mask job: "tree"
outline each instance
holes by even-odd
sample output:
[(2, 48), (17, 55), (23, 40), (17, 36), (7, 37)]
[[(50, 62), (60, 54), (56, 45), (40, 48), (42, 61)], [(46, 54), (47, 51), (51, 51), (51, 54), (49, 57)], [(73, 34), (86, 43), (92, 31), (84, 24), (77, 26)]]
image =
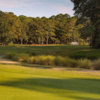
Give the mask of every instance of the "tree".
[(14, 43), (17, 44), (48, 44), (46, 45), (51, 44), (68, 44), (72, 42), (73, 41), (78, 41), (80, 39), (80, 35), (82, 39), (84, 34), (80, 34), (79, 28), (80, 30), (81, 26), (82, 25), (76, 25), (77, 17), (71, 17), (67, 14), (59, 14), (55, 16), (52, 16), (49, 18), (44, 17), (40, 18), (39, 17), (35, 18), (31, 17), (27, 17), (23, 15), (19, 16), (17, 16), (10, 12), (4, 12), (0, 11), (0, 42), (4, 44)]
[(43, 25), (44, 27), (43, 21), (39, 18), (33, 18), (31, 22), (29, 24), (29, 42), (32, 43), (44, 44), (45, 37), (44, 36), (44, 30)]
[(46, 45), (47, 43), (48, 45), (49, 41), (53, 41), (55, 35), (54, 31), (55, 33), (54, 27), (55, 29), (55, 25), (52, 19), (42, 18), (43, 22), (44, 22), (43, 26), (45, 39), (46, 39)]
[[(66, 43), (66, 35), (68, 31), (68, 25), (70, 18), (71, 17), (67, 14), (63, 15), (64, 14), (60, 14), (56, 16), (53, 16), (49, 19), (52, 19), (55, 23), (55, 31), (57, 42), (58, 42), (62, 43), (60, 44)], [(58, 41), (58, 40), (59, 40), (60, 41)]]
[(6, 24), (7, 17), (5, 13), (1, 11), (0, 12), (0, 42), (4, 44), (7, 42), (7, 38), (8, 36), (7, 35), (8, 29), (7, 22)]
[(94, 30), (95, 28), (93, 35), (92, 36), (92, 40), (91, 44), (93, 48), (100, 48), (100, 0), (70, 0), (74, 3), (74, 7), (75, 13), (79, 18), (88, 19), (92, 20), (91, 21), (92, 26), (94, 26)]
[(0, 39), (3, 44), (7, 44), (14, 41), (14, 39), (18, 37), (19, 31), (19, 24), (17, 16), (16, 16), (12, 13), (5, 13), (1, 11), (0, 12)]
[(26, 43), (28, 42), (28, 38), (29, 28), (28, 24), (31, 22), (31, 18), (26, 17), (26, 16), (21, 15), (19, 16), (20, 24), (21, 34), (19, 36), (20, 43), (23, 44), (23, 42)]

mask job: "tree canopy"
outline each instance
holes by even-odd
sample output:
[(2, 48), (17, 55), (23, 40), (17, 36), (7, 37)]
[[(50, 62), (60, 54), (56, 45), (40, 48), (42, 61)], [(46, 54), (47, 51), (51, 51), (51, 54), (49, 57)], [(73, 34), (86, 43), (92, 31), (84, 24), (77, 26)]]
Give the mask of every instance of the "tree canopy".
[[(70, 44), (72, 42), (81, 42), (79, 41), (83, 40), (87, 41), (86, 38), (84, 40), (84, 37), (79, 30), (84, 26), (84, 24), (80, 24), (76, 25), (76, 23), (78, 19), (76, 16), (71, 17), (67, 14), (59, 14), (55, 16), (51, 16), (50, 18), (42, 17), (43, 18), (35, 17), (37, 18), (31, 17), (27, 17), (23, 15), (17, 16), (10, 12), (4, 12), (0, 11), (0, 43), (4, 44), (8, 44), (12, 43), (17, 44)], [(87, 36), (86, 37), (90, 37), (88, 36)]]
[(91, 46), (94, 48), (100, 48), (100, 0), (71, 0), (74, 4), (75, 15), (77, 15), (79, 19), (86, 20), (90, 20), (91, 21), (90, 26), (89, 28), (89, 24), (85, 29), (86, 30), (90, 33), (92, 33), (92, 37)]

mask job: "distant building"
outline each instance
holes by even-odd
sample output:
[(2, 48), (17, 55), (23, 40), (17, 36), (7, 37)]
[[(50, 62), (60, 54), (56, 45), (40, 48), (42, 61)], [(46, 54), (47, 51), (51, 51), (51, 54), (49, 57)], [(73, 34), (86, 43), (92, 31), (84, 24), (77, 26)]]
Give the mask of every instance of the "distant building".
[(79, 45), (79, 43), (77, 42), (72, 42), (71, 45)]

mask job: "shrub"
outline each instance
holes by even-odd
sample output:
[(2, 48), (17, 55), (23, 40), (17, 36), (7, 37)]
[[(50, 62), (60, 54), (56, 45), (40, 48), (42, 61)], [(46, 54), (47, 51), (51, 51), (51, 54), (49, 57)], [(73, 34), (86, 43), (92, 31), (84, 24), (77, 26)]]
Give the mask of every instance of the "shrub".
[(55, 57), (53, 56), (46, 56), (42, 55), (40, 56), (35, 56), (31, 57), (28, 59), (27, 60), (28, 63), (35, 64), (48, 65), (54, 65), (54, 61)]
[(54, 61), (55, 65), (60, 66), (65, 66), (66, 64), (66, 59), (63, 57), (59, 56), (57, 57), (56, 57)]
[(6, 58), (14, 60), (18, 60), (16, 56), (16, 53), (8, 53), (6, 56)]
[(85, 50), (76, 52), (71, 54), (70, 57), (76, 59), (88, 59), (92, 60), (99, 59), (100, 58), (100, 54), (99, 50), (95, 50), (91, 49), (93, 50), (89, 49), (91, 50)]
[(85, 59), (82, 59), (78, 60), (78, 67), (82, 68), (86, 68), (87, 69), (91, 68), (92, 64), (91, 60)]
[(28, 60), (30, 58), (28, 54), (27, 54), (21, 53), (23, 54), (19, 54), (15, 55), (17, 56), (17, 61), (23, 62), (27, 62), (27, 58)]
[[(77, 63), (77, 61), (69, 58), (58, 56), (57, 57), (49, 55), (48, 56), (44, 55), (39, 55), (41, 56), (33, 56), (26, 59), (26, 62), (31, 64), (35, 64), (46, 65), (52, 65), (63, 66), (76, 67)], [(24, 59), (22, 57), (19, 59), (22, 59), (25, 61), (25, 57)]]
[(69, 59), (70, 67), (73, 67), (74, 68), (78, 66), (77, 60), (73, 59)]
[(28, 54), (20, 53), (22, 54), (14, 53), (10, 53), (6, 55), (7, 58), (17, 61), (24, 62), (22, 61), (26, 62), (29, 57), (29, 55)]
[(92, 66), (93, 66), (94, 69), (99, 70), (100, 70), (100, 59), (94, 61)]
[(55, 57), (53, 56), (49, 56), (51, 55), (47, 56), (45, 65), (54, 65), (54, 61)]
[(92, 65), (92, 61), (87, 59), (83, 59), (77, 60), (71, 58), (58, 56), (46, 55), (32, 56), (28, 55), (30, 54), (23, 53), (19, 54), (18, 53), (14, 53), (10, 54), (10, 52), (7, 56), (7, 58), (18, 61), (22, 62), (26, 62), (30, 64), (34, 64), (47, 65), (54, 65), (58, 66), (73, 67), (77, 67), (89, 69), (92, 68), (96, 69), (100, 69), (100, 59), (95, 61), (94, 62)]
[(63, 57), (59, 56), (55, 58), (55, 65), (61, 66), (72, 67), (76, 67), (77, 65), (77, 61), (73, 59), (67, 58), (69, 57)]
[(42, 56), (35, 56), (35, 63), (38, 64), (45, 65), (46, 61), (45, 63), (46, 59), (46, 56), (40, 55)]
[(30, 53), (31, 56), (35, 56), (38, 55), (34, 52)]

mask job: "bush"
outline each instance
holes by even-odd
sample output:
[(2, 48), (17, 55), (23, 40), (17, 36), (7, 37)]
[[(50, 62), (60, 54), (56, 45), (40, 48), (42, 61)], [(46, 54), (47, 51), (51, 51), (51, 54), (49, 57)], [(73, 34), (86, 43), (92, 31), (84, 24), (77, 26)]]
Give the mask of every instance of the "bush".
[(23, 62), (27, 62), (27, 58), (28, 60), (30, 58), (28, 54), (27, 54), (21, 53), (23, 54), (19, 54), (15, 55), (17, 56), (17, 61)]
[(27, 60), (28, 63), (35, 64), (48, 65), (54, 65), (54, 61), (55, 57), (53, 56), (46, 56), (42, 55), (40, 56), (35, 56), (31, 57), (28, 59)]
[(22, 62), (26, 62), (30, 64), (34, 64), (47, 65), (52, 65), (61, 66), (72, 67), (76, 67), (77, 63), (77, 61), (66, 57), (56, 56), (58, 57), (54, 56), (48, 55), (32, 56), (27, 55), (29, 54), (22, 53), (20, 54), (9, 54), (6, 56), (10, 59)]
[(23, 62), (29, 63), (30, 64), (34, 64), (47, 65), (60, 66), (71, 67), (76, 68), (76, 67), (89, 69), (93, 69), (100, 70), (100, 59), (99, 59), (95, 61), (93, 61), (93, 64), (91, 60), (87, 59), (83, 59), (77, 60), (66, 57), (57, 56), (47, 55), (32, 56), (28, 55), (30, 54), (23, 53), (19, 54), (21, 53), (17, 54), (19, 53), (13, 53), (11, 54), (10, 52), (8, 55), (7, 53), (7, 58), (18, 61)]
[(18, 60), (16, 54), (17, 53), (8, 53), (6, 56), (6, 58), (11, 59), (17, 61)]
[(100, 57), (100, 51), (99, 50), (91, 49), (93, 50), (89, 49), (91, 50), (85, 50), (76, 52), (71, 54), (70, 57), (76, 59), (88, 59), (92, 60), (99, 59)]
[(73, 59), (71, 59), (69, 60), (70, 66), (71, 67), (73, 67), (74, 68), (78, 66), (77, 60)]
[(94, 69), (99, 70), (100, 70), (100, 59), (94, 61), (92, 66), (93, 66)]
[(10, 53), (6, 55), (6, 57), (13, 60), (22, 62), (26, 62), (29, 57), (29, 55), (27, 54), (22, 53), (20, 54), (14, 53)]
[(53, 65), (54, 57), (55, 56), (46, 56), (42, 55), (40, 56), (36, 56), (35, 62), (38, 64), (45, 65), (51, 65), (49, 64)]
[(76, 67), (77, 65), (77, 61), (73, 59), (67, 58), (69, 57), (63, 57), (59, 56), (55, 58), (55, 65), (61, 66), (72, 67)]
[(63, 57), (59, 56), (57, 57), (56, 57), (54, 61), (55, 65), (60, 66), (65, 66), (66, 64), (66, 59)]
[(35, 57), (30, 57), (25, 61), (30, 64), (34, 64), (35, 62)]
[(91, 60), (85, 59), (82, 59), (78, 60), (78, 67), (82, 68), (91, 69), (92, 64)]
[(35, 56), (38, 55), (34, 52), (30, 53), (31, 56)]
[(44, 64), (49, 65), (54, 65), (54, 61), (55, 57), (53, 56), (49, 56), (51, 55), (47, 56), (46, 63)]

